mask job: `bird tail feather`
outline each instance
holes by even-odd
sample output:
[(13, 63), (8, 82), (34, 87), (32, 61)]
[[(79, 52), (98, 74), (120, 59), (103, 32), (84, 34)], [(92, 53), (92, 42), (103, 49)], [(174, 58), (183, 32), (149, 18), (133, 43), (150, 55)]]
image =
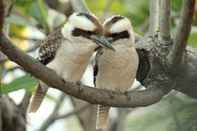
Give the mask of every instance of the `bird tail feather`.
[(41, 85), (43, 84), (39, 83), (37, 87), (36, 91), (33, 97), (29, 107), (29, 112), (31, 113), (32, 112), (36, 112), (39, 108), (43, 100), (48, 89), (47, 87)]
[(108, 116), (110, 107), (101, 105), (98, 105), (97, 109), (97, 113), (96, 128), (97, 130), (102, 129), (106, 129), (108, 125)]

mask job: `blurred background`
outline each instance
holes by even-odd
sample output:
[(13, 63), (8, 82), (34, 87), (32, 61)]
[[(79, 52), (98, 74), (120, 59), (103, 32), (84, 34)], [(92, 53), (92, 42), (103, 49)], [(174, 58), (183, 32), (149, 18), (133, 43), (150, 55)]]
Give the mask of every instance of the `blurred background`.
[[(118, 131), (193, 131), (197, 131), (197, 100), (188, 97), (178, 92), (172, 91), (171, 93), (159, 102), (153, 105), (146, 107), (142, 107), (133, 109), (129, 108), (128, 109), (114, 108), (111, 111), (111, 120), (109, 130)], [(66, 22), (66, 15), (70, 10), (68, 6), (68, 0), (5, 0), (7, 10), (5, 31), (15, 45), (35, 58), (38, 56), (37, 50), (39, 47), (39, 41), (45, 38), (48, 33), (61, 26)], [(29, 113), (27, 116), (27, 131), (52, 131), (56, 130), (61, 131), (92, 131), (95, 127), (95, 107), (79, 100), (69, 97), (54, 89), (50, 89), (38, 112), (34, 113)], [(102, 21), (114, 14), (118, 14), (126, 16), (130, 19), (136, 32), (141, 35), (144, 35), (147, 31), (149, 23), (149, 1), (145, 0), (85, 0), (86, 3), (90, 10), (98, 16)], [(0, 93), (9, 95), (16, 103), (20, 103), (25, 93), (30, 92), (34, 93), (36, 85), (39, 81), (24, 72), (22, 68), (9, 61), (5, 56), (1, 55), (0, 68), (0, 75), (1, 84)], [(180, 11), (182, 3), (182, 0), (172, 0), (171, 11), (171, 31), (173, 35), (180, 17)], [(196, 10), (193, 22), (192, 30), (188, 42), (191, 47), (197, 47), (197, 0), (196, 1)], [(89, 66), (82, 80), (83, 83), (87, 85), (93, 86), (92, 77), (92, 67)], [(140, 84), (136, 82), (134, 86)]]

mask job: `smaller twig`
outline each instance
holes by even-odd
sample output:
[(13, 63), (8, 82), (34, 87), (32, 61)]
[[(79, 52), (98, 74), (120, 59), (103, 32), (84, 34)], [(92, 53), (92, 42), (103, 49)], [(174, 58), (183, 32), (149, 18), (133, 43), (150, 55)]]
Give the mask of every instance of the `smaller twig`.
[(46, 4), (51, 8), (57, 11), (58, 12), (63, 14), (68, 17), (69, 16), (73, 13), (73, 7), (72, 9), (71, 4), (69, 0), (67, 1), (61, 2), (58, 0), (45, 0)]
[(10, 5), (9, 6), (5, 15), (6, 15), (6, 17), (10, 16), (11, 13), (13, 8), (16, 1), (17, 0), (12, 0)]
[(26, 114), (27, 110), (31, 97), (32, 94), (28, 91), (26, 91), (24, 96), (21, 102), (18, 106), (23, 110), (24, 114)]
[(150, 11), (149, 24), (149, 33), (152, 35), (154, 35), (155, 32), (158, 31), (159, 27), (159, 0), (150, 0), (149, 11)]
[(160, 17), (159, 21), (160, 27), (160, 36), (161, 40), (168, 41), (170, 40), (170, 11), (171, 3), (170, 1), (172, 0), (160, 0)]
[(58, 101), (52, 113), (51, 114), (42, 125), (38, 131), (46, 131), (50, 125), (53, 125), (51, 124), (55, 121), (54, 118), (58, 113), (59, 110), (64, 100), (65, 96), (66, 95), (62, 93), (60, 96)]
[(76, 114), (83, 112), (84, 110), (90, 107), (90, 104), (86, 104), (88, 105), (85, 105), (80, 108), (74, 110), (68, 113), (54, 117), (56, 118), (53, 119), (57, 120), (64, 119)]
[(67, 118), (71, 116), (82, 112), (89, 107), (90, 107), (90, 104), (88, 104), (79, 108), (75, 109), (72, 111), (68, 113), (62, 115), (58, 115), (59, 110), (62, 104), (65, 97), (65, 96), (66, 95), (62, 94), (59, 99), (58, 102), (55, 107), (52, 113), (51, 114), (42, 125), (38, 131), (46, 131), (49, 127), (50, 126), (56, 121), (58, 120)]
[(104, 8), (103, 13), (101, 17), (101, 18), (103, 21), (109, 11), (114, 1), (115, 0), (107, 0), (106, 4)]
[(176, 35), (174, 39), (174, 44), (172, 49), (170, 53), (168, 59), (169, 57), (169, 62), (173, 65), (177, 65), (181, 62), (183, 55), (184, 52), (187, 44), (187, 42), (190, 32), (192, 24), (193, 16), (194, 14), (195, 0), (184, 0), (182, 9), (182, 13), (180, 21), (178, 25)]
[(88, 12), (89, 14), (90, 11), (87, 6), (84, 0), (72, 0), (70, 1), (72, 6), (72, 9), (73, 7), (74, 11), (79, 12)]

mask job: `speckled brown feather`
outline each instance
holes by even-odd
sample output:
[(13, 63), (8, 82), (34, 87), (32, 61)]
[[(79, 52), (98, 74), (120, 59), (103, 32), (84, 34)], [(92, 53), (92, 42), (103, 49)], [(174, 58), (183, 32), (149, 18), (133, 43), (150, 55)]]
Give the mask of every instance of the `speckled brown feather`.
[(42, 64), (46, 65), (52, 61), (56, 54), (58, 48), (60, 47), (62, 39), (63, 39), (63, 37), (60, 29), (57, 29), (57, 30), (48, 35), (48, 37), (44, 40), (43, 40), (39, 50), (39, 55), (38, 59)]

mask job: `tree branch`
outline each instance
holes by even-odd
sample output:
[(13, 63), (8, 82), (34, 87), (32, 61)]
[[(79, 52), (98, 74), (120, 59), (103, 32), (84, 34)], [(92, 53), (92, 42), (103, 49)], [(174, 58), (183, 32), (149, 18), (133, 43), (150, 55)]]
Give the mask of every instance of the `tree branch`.
[(104, 6), (102, 17), (101, 15), (101, 20), (104, 20), (106, 18), (109, 11), (114, 1), (115, 0), (107, 0), (106, 3), (105, 8)]
[(4, 19), (4, 5), (3, 0), (0, 0), (0, 35), (4, 34), (3, 33), (3, 29)]
[(170, 39), (170, 14), (171, 0), (160, 0), (160, 17), (159, 21), (160, 27), (160, 38), (165, 41), (169, 41)]
[(51, 114), (42, 125), (38, 131), (45, 131), (49, 128), (48, 127), (52, 125), (52, 123), (54, 123), (56, 119), (55, 118), (58, 113), (59, 110), (64, 100), (65, 96), (65, 94), (61, 94), (57, 103), (56, 104), (56, 105), (52, 113)]
[(154, 34), (159, 28), (159, 0), (150, 0), (149, 9), (150, 14), (149, 12), (150, 15), (149, 20), (149, 32), (151, 35), (155, 35)]
[(68, 17), (69, 16), (73, 13), (73, 8), (71, 6), (70, 1), (67, 1), (61, 2), (58, 0), (45, 0), (45, 1), (49, 7), (63, 14)]
[(84, 110), (90, 107), (90, 104), (88, 104), (81, 107), (82, 108), (77, 108), (70, 112), (65, 114), (56, 116), (54, 119), (57, 120), (64, 119), (76, 114), (83, 112)]
[(79, 12), (90, 12), (90, 11), (87, 6), (85, 2), (83, 1), (85, 0), (70, 0), (72, 7), (74, 10), (74, 11)]
[(0, 119), (3, 129), (2, 131), (25, 131), (26, 129), (26, 120), (23, 113), (12, 100), (13, 99), (11, 99), (7, 96), (3, 96), (1, 97), (0, 98), (0, 113), (1, 111)]
[(184, 0), (183, 6), (182, 8), (182, 12), (180, 21), (178, 25), (176, 35), (174, 39), (174, 44), (171, 53), (169, 55), (169, 61), (174, 65), (176, 65), (180, 63), (182, 59), (183, 55), (184, 52), (187, 44), (187, 42), (190, 32), (191, 29), (193, 16), (194, 14), (195, 0)]
[(58, 115), (59, 110), (62, 104), (65, 97), (65, 96), (63, 93), (62, 96), (61, 94), (57, 104), (56, 105), (52, 113), (51, 114), (42, 125), (38, 131), (46, 131), (49, 127), (50, 126), (56, 121), (62, 119), (64, 119), (76, 114), (80, 113), (86, 109), (90, 106), (89, 104), (79, 108), (75, 109), (72, 111), (68, 113), (62, 115)]
[(78, 85), (70, 82), (66, 82), (52, 70), (46, 67), (34, 59), (18, 49), (3, 35), (1, 35), (0, 38), (0, 48), (2, 52), (8, 56), (8, 58), (18, 64), (24, 68), (24, 70), (30, 73), (37, 78), (48, 84), (48, 85), (52, 87), (60, 90), (68, 94), (91, 103), (94, 104), (99, 104), (111, 106), (122, 107), (132, 107), (145, 106), (158, 102), (165, 94), (169, 92), (169, 88), (157, 88), (159, 84), (148, 89), (143, 91), (138, 91), (127, 93), (120, 93), (101, 89), (93, 88), (88, 86)]
[(26, 91), (24, 96), (20, 104), (19, 103), (19, 108), (23, 110), (21, 111), (25, 112), (23, 113), (26, 114), (29, 103), (32, 95), (29, 91)]

